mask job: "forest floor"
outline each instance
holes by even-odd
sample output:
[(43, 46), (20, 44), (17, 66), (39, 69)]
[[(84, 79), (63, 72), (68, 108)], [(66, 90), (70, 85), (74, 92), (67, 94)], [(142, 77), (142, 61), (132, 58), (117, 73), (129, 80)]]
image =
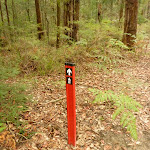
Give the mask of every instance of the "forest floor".
[[(100, 72), (96, 67), (86, 68), (86, 65), (80, 66), (77, 65), (76, 68), (79, 67), (76, 72), (76, 107), (77, 129), (77, 140), (75, 148), (67, 144), (67, 114), (65, 81), (65, 77), (61, 74), (57, 75), (53, 74), (48, 76), (43, 77), (37, 76), (32, 79), (37, 82), (30, 83), (34, 88), (30, 91), (33, 96), (33, 102), (29, 104), (29, 111), (28, 111), (22, 115), (22, 119), (29, 123), (24, 128), (25, 132), (24, 136), (21, 136), (17, 145), (17, 150), (69, 150), (73, 149), (82, 150), (148, 150), (150, 147), (150, 66), (150, 57), (147, 55), (139, 57), (138, 61), (129, 60), (130, 65), (119, 66), (119, 69), (114, 70), (110, 70), (107, 72)], [(93, 104), (94, 97), (88, 88), (96, 88), (103, 91), (106, 90), (111, 90), (116, 92), (121, 91), (130, 96), (140, 103), (144, 107), (136, 114), (137, 122), (138, 140), (134, 141), (126, 130), (121, 127), (118, 120), (112, 120), (112, 115), (113, 111), (105, 104)], [(26, 139), (26, 134), (36, 133), (30, 139)], [(147, 50), (150, 51), (150, 44)]]

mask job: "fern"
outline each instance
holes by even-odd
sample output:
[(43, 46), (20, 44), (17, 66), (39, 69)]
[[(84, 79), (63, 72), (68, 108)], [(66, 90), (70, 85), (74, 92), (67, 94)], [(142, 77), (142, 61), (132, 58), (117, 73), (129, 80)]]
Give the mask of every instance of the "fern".
[(116, 106), (116, 110), (114, 112), (112, 116), (112, 119), (115, 120), (117, 116), (120, 116), (120, 124), (121, 124), (123, 128), (127, 127), (127, 131), (129, 131), (133, 139), (137, 140), (138, 136), (137, 135), (136, 123), (136, 119), (133, 113), (139, 111), (139, 108), (143, 108), (142, 107), (140, 104), (130, 97), (123, 94), (118, 95), (116, 94), (112, 91), (107, 91), (103, 92), (96, 89), (89, 89), (95, 96), (95, 101), (94, 99), (93, 103), (105, 102), (109, 101), (110, 102), (115, 106)]

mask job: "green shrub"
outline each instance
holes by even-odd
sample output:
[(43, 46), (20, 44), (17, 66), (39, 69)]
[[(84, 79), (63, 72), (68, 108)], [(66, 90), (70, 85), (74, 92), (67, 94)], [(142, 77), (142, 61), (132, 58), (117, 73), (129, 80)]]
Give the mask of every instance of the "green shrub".
[(20, 73), (19, 68), (17, 63), (8, 58), (2, 57), (0, 55), (0, 69), (1, 67), (0, 74), (0, 80), (10, 78), (8, 77), (13, 77)]
[(4, 122), (9, 121), (13, 122), (15, 125), (19, 125), (20, 123), (19, 118), (19, 114), (26, 109), (27, 96), (26, 95), (25, 86), (20, 84), (7, 84), (5, 80), (9, 78), (15, 77), (20, 72), (17, 62), (15, 65), (15, 61), (9, 61), (12, 59), (5, 59), (5, 57), (1, 57), (0, 55), (0, 66), (1, 70), (0, 75), (0, 122)]

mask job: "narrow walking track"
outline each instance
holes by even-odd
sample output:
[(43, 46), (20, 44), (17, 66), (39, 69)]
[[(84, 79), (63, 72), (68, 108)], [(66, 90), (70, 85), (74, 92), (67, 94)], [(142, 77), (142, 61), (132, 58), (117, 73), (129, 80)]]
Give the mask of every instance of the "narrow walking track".
[[(150, 79), (150, 57), (143, 56), (139, 61), (129, 66), (125, 66), (120, 68), (121, 72), (115, 71), (110, 71), (110, 73), (104, 73), (100, 72), (95, 67), (84, 74), (80, 74), (80, 71), (77, 71), (76, 76), (76, 87), (77, 129), (77, 144), (75, 149), (80, 150), (140, 150), (148, 150), (150, 147)], [(32, 104), (30, 104), (29, 111), (23, 115), (23, 119), (29, 122), (26, 129), (30, 131), (36, 132), (34, 136), (29, 140), (25, 142), (20, 142), (18, 146), (18, 150), (69, 150), (73, 148), (67, 144), (67, 125), (65, 87), (65, 79), (63, 75), (57, 75), (59, 76), (40, 77), (36, 77), (36, 85), (31, 94), (34, 95)], [(113, 112), (107, 105), (99, 105), (90, 103), (94, 100), (93, 95), (89, 92), (88, 88), (96, 88), (102, 90), (112, 90), (116, 92), (121, 91), (130, 96), (139, 102), (143, 107), (140, 112), (136, 114), (137, 118), (137, 122), (138, 134), (139, 138), (138, 141), (133, 141), (131, 137), (127, 131), (120, 126), (118, 121), (114, 121), (110, 118)]]

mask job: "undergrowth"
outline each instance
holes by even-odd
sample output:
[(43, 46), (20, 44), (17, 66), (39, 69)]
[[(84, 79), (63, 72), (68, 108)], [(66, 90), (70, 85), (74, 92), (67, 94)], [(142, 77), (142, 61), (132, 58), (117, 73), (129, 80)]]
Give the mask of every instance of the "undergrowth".
[[(9, 44), (3, 48), (1, 48), (1, 52), (8, 56), (13, 56), (13, 61), (11, 62), (15, 62), (18, 64), (17, 68), (21, 73), (29, 75), (29, 74), (34, 75), (46, 75), (53, 72), (63, 73), (64, 64), (66, 61), (70, 61), (74, 62), (78, 64), (89, 62), (89, 60), (96, 66), (102, 70), (106, 71), (108, 67), (111, 69), (115, 67), (119, 64), (127, 64), (126, 57), (128, 57), (128, 47), (121, 42), (122, 38), (122, 29), (118, 30), (118, 26), (116, 26), (116, 21), (112, 21), (106, 18), (105, 17), (100, 24), (91, 19), (92, 20), (83, 20), (79, 22), (80, 26), (79, 35), (79, 39), (77, 43), (72, 42), (69, 46), (64, 37), (60, 39), (60, 48), (56, 49), (54, 44), (50, 43), (49, 44), (44, 41), (38, 41), (34, 36), (19, 37), (15, 39), (15, 42), (9, 42)], [(129, 54), (135, 57), (136, 53), (133, 52)], [(137, 35), (145, 36), (142, 33)], [(61, 36), (63, 37), (63, 32)]]
[(18, 120), (20, 119), (19, 116), (21, 113), (22, 112), (26, 110), (27, 95), (26, 97), (25, 93), (25, 89), (23, 85), (10, 85), (3, 83), (0, 86), (0, 122), (4, 122), (9, 121), (13, 122), (15, 125), (19, 126), (21, 122)]
[[(16, 125), (18, 127), (21, 122), (19, 121), (20, 117), (19, 118), (20, 113), (26, 109), (27, 96), (26, 95), (25, 86), (21, 84), (10, 84), (6, 82), (7, 79), (12, 78), (19, 74), (20, 72), (18, 65), (19, 64), (15, 62), (17, 61), (11, 60), (11, 57), (7, 59), (6, 60), (4, 56), (0, 56), (0, 66), (1, 70), (0, 75), (0, 123), (4, 123), (5, 122), (10, 121)], [(4, 128), (3, 125), (1, 128), (0, 126), (0, 130)]]
[(88, 89), (96, 96), (94, 101), (92, 102), (94, 103), (98, 103), (109, 102), (115, 109), (114, 114), (113, 112), (112, 119), (115, 120), (116, 118), (116, 117), (120, 116), (120, 123), (124, 129), (125, 126), (130, 133), (133, 138), (133, 139), (137, 140), (138, 138), (137, 133), (136, 122), (136, 118), (134, 114), (134, 113), (139, 111), (139, 108), (143, 108), (142, 107), (140, 104), (130, 97), (126, 95), (122, 94), (117, 94), (112, 91), (103, 91), (105, 92), (95, 89)]

